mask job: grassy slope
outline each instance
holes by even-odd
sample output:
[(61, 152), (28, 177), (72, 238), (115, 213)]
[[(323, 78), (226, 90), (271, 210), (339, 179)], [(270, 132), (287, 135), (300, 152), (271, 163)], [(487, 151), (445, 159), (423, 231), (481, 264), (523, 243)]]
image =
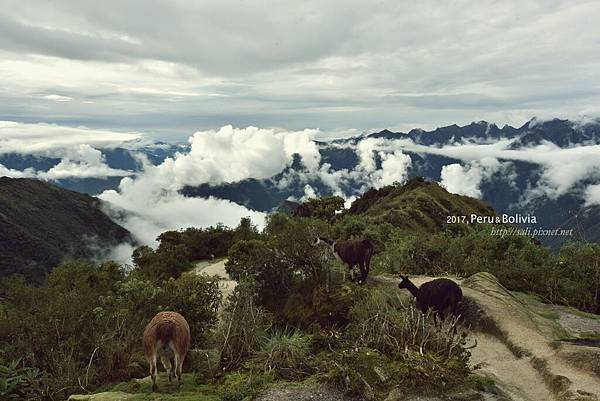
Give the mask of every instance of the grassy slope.
[(468, 226), (461, 224), (447, 224), (447, 216), (465, 216), (469, 218), (471, 214), (486, 216), (496, 215), (493, 208), (478, 199), (452, 194), (434, 182), (428, 182), (415, 177), (405, 185), (400, 187), (386, 187), (379, 190), (371, 190), (361, 198), (354, 202), (348, 213), (353, 214), (361, 214), (374, 223), (389, 223), (397, 227), (411, 232), (430, 233), (439, 231), (443, 229), (454, 229), (461, 230)]
[(34, 279), (43, 277), (46, 271), (61, 262), (65, 257), (84, 258), (93, 256), (94, 249), (89, 246), (117, 244), (129, 239), (129, 232), (111, 220), (99, 209), (99, 200), (87, 195), (63, 189), (41, 181), (29, 179), (13, 179), (6, 177), (0, 177), (0, 276), (20, 272)]

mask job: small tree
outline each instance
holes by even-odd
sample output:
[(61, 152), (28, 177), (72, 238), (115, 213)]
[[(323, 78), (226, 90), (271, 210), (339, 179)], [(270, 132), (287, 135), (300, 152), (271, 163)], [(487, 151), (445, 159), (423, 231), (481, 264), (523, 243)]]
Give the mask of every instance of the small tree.
[(159, 250), (155, 251), (147, 246), (142, 246), (135, 249), (132, 256), (135, 267), (134, 273), (140, 277), (152, 280), (165, 280), (172, 277), (177, 278), (185, 271), (191, 269), (192, 265), (187, 255), (186, 248), (184, 245), (175, 245), (173, 246), (166, 246)]

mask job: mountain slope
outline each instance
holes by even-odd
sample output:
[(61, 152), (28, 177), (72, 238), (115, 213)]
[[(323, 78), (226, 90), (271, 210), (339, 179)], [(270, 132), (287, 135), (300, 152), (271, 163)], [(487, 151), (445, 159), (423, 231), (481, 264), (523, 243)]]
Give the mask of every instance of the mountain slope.
[(396, 227), (418, 232), (436, 232), (443, 229), (464, 228), (464, 224), (449, 223), (448, 219), (459, 216), (469, 216), (473, 214), (480, 216), (495, 216), (495, 211), (489, 205), (477, 199), (449, 193), (436, 182), (427, 181), (420, 177), (415, 177), (402, 186), (388, 186), (377, 190), (373, 188), (351, 204), (347, 214), (362, 214), (374, 223), (390, 223)]
[(87, 195), (66, 190), (41, 181), (29, 179), (13, 179), (0, 176), (0, 275), (8, 275), (14, 273), (22, 273), (31, 279), (40, 279), (44, 273), (66, 259), (73, 258), (92, 258), (113, 245), (130, 240), (129, 232), (113, 222), (99, 209), (100, 201)]

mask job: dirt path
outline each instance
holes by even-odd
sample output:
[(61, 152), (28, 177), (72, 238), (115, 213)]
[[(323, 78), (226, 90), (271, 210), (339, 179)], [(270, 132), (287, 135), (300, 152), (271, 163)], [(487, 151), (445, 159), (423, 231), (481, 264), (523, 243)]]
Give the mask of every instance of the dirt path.
[[(565, 390), (573, 396), (592, 393), (600, 396), (600, 377), (592, 371), (579, 369), (566, 361), (560, 354), (567, 348), (572, 349), (571, 345), (553, 347), (551, 343), (559, 338), (553, 338), (552, 333), (564, 333), (565, 329), (560, 324), (564, 317), (557, 321), (543, 317), (534, 311), (525, 303), (496, 282), (493, 276), (482, 274), (464, 280), (451, 278), (461, 285), (464, 295), (477, 303), (505, 335), (504, 340), (481, 333), (473, 333), (479, 344), (472, 351), (472, 366), (481, 365), (480, 372), (491, 375), (497, 380), (498, 386), (515, 400), (536, 401), (558, 399), (547, 382), (554, 380), (563, 380), (560, 376), (567, 378)], [(526, 355), (519, 358), (507, 347), (508, 342), (524, 351)], [(419, 276), (410, 279), (418, 286), (434, 277)], [(375, 279), (397, 284), (397, 279), (376, 277)], [(551, 305), (544, 305), (551, 309)]]
[(470, 361), (472, 366), (480, 366), (477, 373), (492, 376), (496, 381), (496, 385), (514, 401), (529, 401), (552, 400), (553, 396), (538, 373), (531, 365), (528, 359), (518, 358), (498, 339), (490, 335), (480, 333), (476, 333), (473, 337), (477, 340), (477, 345), (471, 352), (471, 357)]
[(196, 263), (194, 268), (190, 272), (194, 274), (205, 274), (209, 276), (217, 276), (219, 279), (219, 286), (223, 294), (223, 299), (226, 299), (227, 297), (233, 290), (237, 284), (237, 282), (231, 279), (227, 273), (225, 269), (225, 264), (228, 259), (220, 259), (222, 260), (210, 261), (201, 261)]

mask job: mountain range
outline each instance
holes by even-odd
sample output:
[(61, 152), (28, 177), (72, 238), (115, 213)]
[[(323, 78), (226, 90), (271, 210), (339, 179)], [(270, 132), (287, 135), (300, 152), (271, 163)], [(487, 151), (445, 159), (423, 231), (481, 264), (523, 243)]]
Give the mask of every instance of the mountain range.
[[(334, 187), (320, 174), (308, 174), (298, 154), (291, 164), (278, 174), (264, 179), (249, 178), (238, 182), (224, 183), (209, 183), (184, 187), (180, 192), (189, 197), (214, 197), (231, 201), (255, 210), (268, 212), (277, 208), (287, 199), (300, 200), (307, 197), (307, 186), (317, 195), (339, 194), (349, 198), (358, 195), (374, 184), (370, 175), (351, 174), (361, 169), (362, 158), (361, 147), (369, 142), (388, 148), (387, 152), (400, 151), (411, 159), (398, 181), (417, 176), (440, 182), (453, 192), (477, 197), (491, 204), (498, 213), (535, 215), (538, 223), (535, 228), (556, 228), (573, 229), (573, 237), (540, 237), (541, 241), (555, 249), (569, 239), (600, 241), (600, 205), (586, 201), (585, 191), (589, 186), (600, 184), (600, 150), (596, 163), (584, 175), (562, 189), (557, 179), (580, 161), (576, 152), (564, 161), (564, 169), (550, 158), (540, 161), (534, 153), (568, 151), (583, 148), (597, 150), (592, 146), (600, 144), (600, 121), (577, 122), (561, 119), (542, 121), (534, 118), (520, 127), (502, 126), (482, 121), (463, 126), (452, 125), (428, 131), (417, 129), (406, 132), (381, 131), (356, 137), (325, 142), (315, 141), (320, 156), (319, 167), (331, 173), (345, 173), (345, 178)], [(106, 164), (111, 168), (129, 171), (134, 175), (142, 171), (141, 154), (153, 165), (159, 165), (168, 157), (189, 151), (189, 145), (161, 143), (157, 145), (132, 149), (123, 148), (101, 149)], [(94, 195), (108, 189), (117, 188), (122, 177), (60, 179), (55, 183), (65, 188)], [(44, 171), (59, 163), (60, 159), (14, 154), (0, 154), (0, 164), (10, 169), (21, 170), (28, 168)], [(375, 169), (383, 169), (385, 160), (381, 152), (373, 151), (372, 156)], [(467, 152), (487, 151), (491, 157), (478, 160)], [(539, 188), (548, 188), (548, 180), (560, 189), (544, 192)], [(451, 173), (455, 173), (456, 189), (449, 186)], [(468, 191), (462, 188), (470, 179), (475, 180)], [(494, 159), (490, 167), (483, 162)]]

